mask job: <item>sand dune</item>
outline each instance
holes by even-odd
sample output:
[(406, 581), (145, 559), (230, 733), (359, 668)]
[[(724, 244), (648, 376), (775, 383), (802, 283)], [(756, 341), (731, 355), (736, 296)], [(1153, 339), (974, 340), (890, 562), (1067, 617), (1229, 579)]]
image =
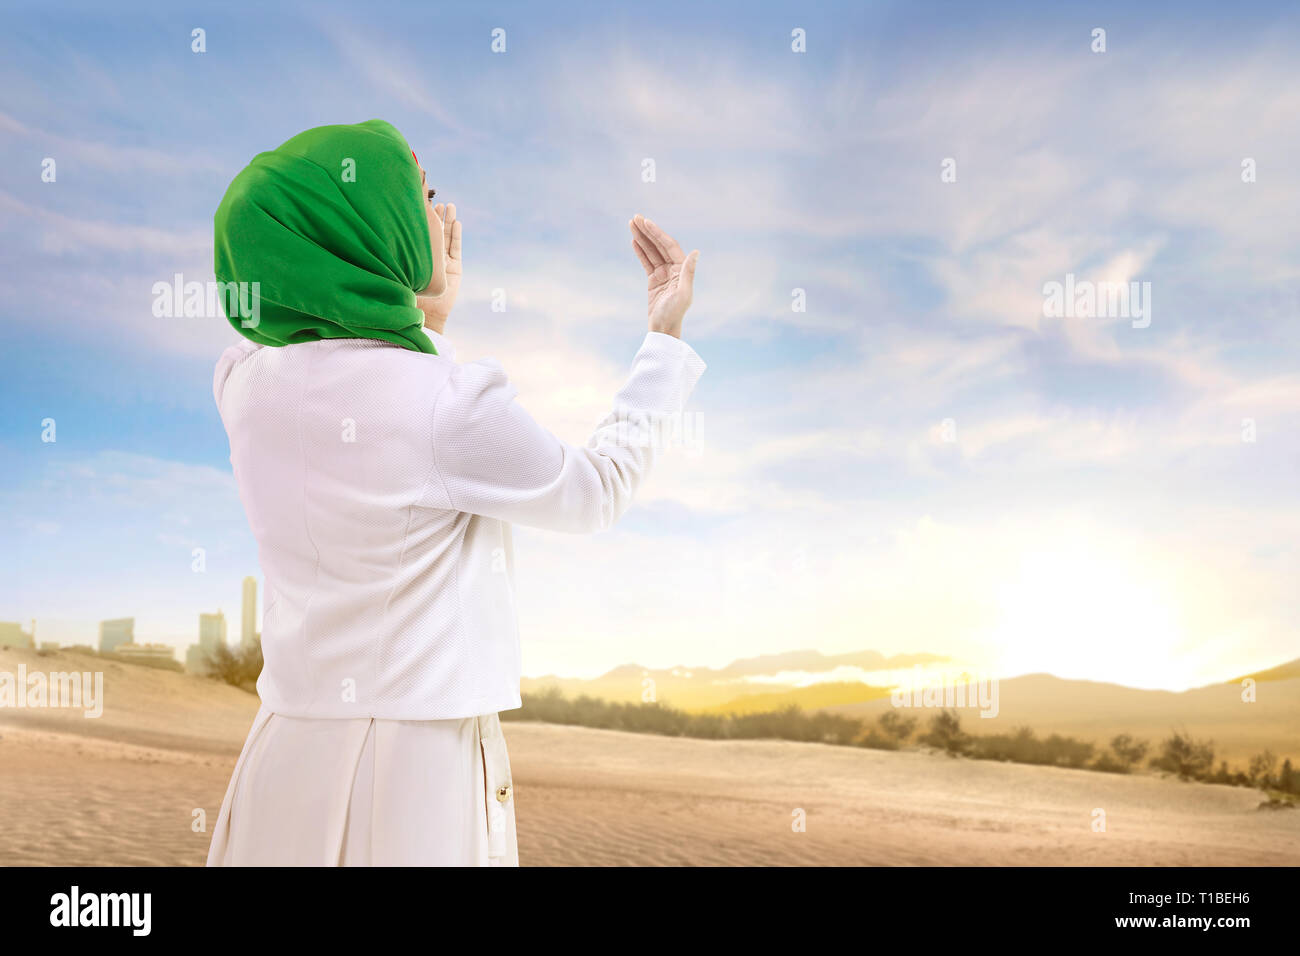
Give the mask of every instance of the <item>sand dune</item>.
[[(1271, 865), (1300, 863), (1300, 811), (1259, 811), (1260, 795), (1245, 789), (1179, 782), (1151, 776), (1126, 777), (1088, 772), (774, 741), (703, 741), (534, 724), (507, 724), (506, 732), (517, 774), (522, 863), (686, 864), (1039, 865)], [(791, 814), (796, 807), (807, 811), (807, 833), (791, 832)], [(1091, 831), (1093, 808), (1106, 810), (1107, 833)]]
[[(524, 865), (899, 864), (1300, 864), (1300, 811), (1260, 811), (1260, 794), (1244, 789), (1173, 781), (1145, 774), (1133, 777), (776, 741), (701, 741), (511, 721), (504, 727), (515, 771), (521, 860)], [(104, 717), (91, 721), (66, 712), (0, 710), (0, 865), (202, 864), (210, 834), (191, 829), (196, 807), (213, 819), (257, 701), (248, 694), (186, 676), (115, 664)], [(1093, 808), (1106, 810), (1107, 832), (1091, 830)], [(792, 812), (806, 811), (807, 832), (792, 832)], [(12, 669), (23, 651), (0, 654), (0, 669)], [(29, 656), (28, 665), (52, 669), (52, 659)]]

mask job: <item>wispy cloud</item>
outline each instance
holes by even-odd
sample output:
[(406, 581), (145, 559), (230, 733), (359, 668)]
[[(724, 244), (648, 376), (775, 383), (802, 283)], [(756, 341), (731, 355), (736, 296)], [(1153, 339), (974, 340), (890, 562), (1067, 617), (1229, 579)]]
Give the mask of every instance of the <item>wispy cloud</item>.
[(57, 255), (76, 250), (91, 249), (117, 253), (137, 252), (194, 255), (210, 252), (212, 244), (211, 230), (194, 229), (180, 231), (152, 226), (134, 226), (115, 221), (90, 219), (69, 216), (31, 203), (23, 202), (9, 194), (0, 192), (0, 206), (8, 215), (27, 221), (28, 234), (35, 233), (36, 244), (44, 252)]
[(54, 133), (4, 112), (0, 112), (0, 131), (42, 149), (44, 153), (66, 164), (79, 164), (120, 173), (130, 173), (174, 175), (179, 171), (220, 171), (221, 165), (215, 158), (199, 150), (186, 149), (183, 153), (175, 154), (151, 148), (105, 142)]

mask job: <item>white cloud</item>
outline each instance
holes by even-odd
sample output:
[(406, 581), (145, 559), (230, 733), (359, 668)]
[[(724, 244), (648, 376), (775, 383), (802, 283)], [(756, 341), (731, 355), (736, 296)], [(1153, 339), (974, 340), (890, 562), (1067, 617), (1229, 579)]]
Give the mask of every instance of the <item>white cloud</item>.
[[(10, 114), (0, 112), (0, 131), (19, 139), (34, 142), (43, 152), (65, 166), (79, 164), (120, 173), (143, 173), (153, 175), (174, 175), (181, 171), (213, 171), (221, 169), (215, 158), (202, 151), (175, 154), (151, 148), (107, 143), (85, 138), (61, 135), (29, 124)], [(101, 70), (93, 69), (91, 73), (97, 83), (104, 77)], [(78, 60), (78, 69), (87, 67), (86, 61)]]
[(135, 252), (177, 254), (193, 254), (212, 250), (212, 230), (189, 229), (177, 230), (148, 226), (134, 226), (108, 220), (96, 220), (70, 216), (24, 202), (9, 194), (0, 193), (0, 207), (10, 216), (28, 220), (28, 227), (36, 230), (37, 245), (42, 251), (55, 255), (77, 250), (93, 249), (119, 253)]

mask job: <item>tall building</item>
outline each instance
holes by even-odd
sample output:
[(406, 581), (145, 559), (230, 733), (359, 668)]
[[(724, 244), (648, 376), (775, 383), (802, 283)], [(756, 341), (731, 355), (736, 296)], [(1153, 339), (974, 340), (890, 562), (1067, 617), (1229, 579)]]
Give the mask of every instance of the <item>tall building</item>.
[(184, 668), (186, 672), (197, 675), (206, 675), (209, 669), (207, 660), (199, 644), (193, 644), (188, 647), (185, 658)]
[(249, 576), (243, 580), (242, 591), (241, 640), (242, 646), (249, 647), (257, 641), (257, 583), (255, 577)]
[(217, 647), (226, 645), (227, 633), (227, 624), (223, 611), (219, 611), (214, 614), (200, 614), (199, 633), (199, 646), (205, 653), (215, 651)]
[(134, 618), (104, 620), (100, 624), (99, 653), (112, 653), (117, 646), (127, 643), (134, 643)]
[(119, 645), (114, 653), (118, 658), (145, 665), (170, 669), (181, 670), (181, 665), (175, 660), (175, 649), (169, 645), (154, 643), (148, 643), (141, 645), (131, 643)]
[(214, 614), (201, 613), (199, 617), (199, 642), (188, 647), (185, 660), (185, 670), (193, 674), (204, 675), (208, 673), (208, 656), (219, 647), (226, 645), (227, 627), (223, 611), (219, 611)]
[(0, 647), (11, 647), (34, 648), (35, 644), (34, 636), (35, 628), (35, 622), (33, 621), (32, 630), (30, 634), (22, 630), (21, 625), (16, 622), (0, 622)]

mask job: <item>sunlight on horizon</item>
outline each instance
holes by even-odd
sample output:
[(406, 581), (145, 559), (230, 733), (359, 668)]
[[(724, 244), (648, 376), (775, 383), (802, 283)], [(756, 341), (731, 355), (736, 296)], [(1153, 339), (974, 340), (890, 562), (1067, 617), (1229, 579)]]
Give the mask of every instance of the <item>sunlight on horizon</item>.
[(1105, 681), (1136, 687), (1181, 690), (1195, 683), (1195, 677), (1176, 653), (1184, 637), (1178, 602), (1157, 568), (1140, 565), (1115, 542), (1082, 528), (1044, 548), (1025, 551), (1017, 574), (997, 597), (1001, 617), (990, 637), (1002, 650), (996, 670), (1004, 677), (1044, 671), (1060, 678)]

